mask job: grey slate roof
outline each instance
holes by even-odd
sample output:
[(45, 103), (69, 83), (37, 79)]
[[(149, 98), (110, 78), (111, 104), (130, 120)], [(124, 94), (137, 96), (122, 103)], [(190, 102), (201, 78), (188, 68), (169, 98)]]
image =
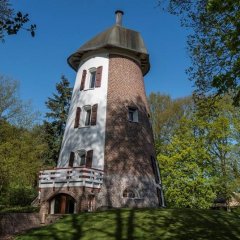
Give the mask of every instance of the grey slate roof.
[(84, 53), (95, 50), (105, 48), (114, 48), (127, 50), (133, 53), (138, 56), (138, 57), (141, 62), (141, 68), (144, 76), (148, 72), (150, 68), (149, 57), (142, 38), (139, 32), (124, 28), (118, 25), (114, 25), (114, 26), (99, 34), (93, 38), (82, 46), (73, 54), (68, 58), (68, 62), (71, 67), (76, 71), (77, 71), (79, 64)]

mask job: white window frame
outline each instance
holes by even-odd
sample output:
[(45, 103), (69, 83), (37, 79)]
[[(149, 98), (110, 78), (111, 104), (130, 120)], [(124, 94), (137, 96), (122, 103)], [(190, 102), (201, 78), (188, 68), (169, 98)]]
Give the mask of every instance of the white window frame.
[[(85, 84), (85, 86), (84, 90), (90, 90), (95, 89), (96, 79), (97, 68), (93, 67), (89, 69), (88, 68), (88, 72)], [(91, 85), (91, 81), (92, 73), (95, 72), (95, 76), (94, 85), (93, 87), (89, 86)]]

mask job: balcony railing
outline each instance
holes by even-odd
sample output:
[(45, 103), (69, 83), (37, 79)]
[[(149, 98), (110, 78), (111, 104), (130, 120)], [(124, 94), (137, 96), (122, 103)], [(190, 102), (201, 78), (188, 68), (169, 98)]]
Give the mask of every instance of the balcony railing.
[(103, 172), (104, 171), (95, 169), (82, 167), (78, 167), (74, 168), (61, 168), (49, 170), (46, 170), (40, 171), (39, 178), (39, 188), (59, 187), (63, 187), (82, 186), (96, 188), (100, 188), (102, 184), (103, 180)]

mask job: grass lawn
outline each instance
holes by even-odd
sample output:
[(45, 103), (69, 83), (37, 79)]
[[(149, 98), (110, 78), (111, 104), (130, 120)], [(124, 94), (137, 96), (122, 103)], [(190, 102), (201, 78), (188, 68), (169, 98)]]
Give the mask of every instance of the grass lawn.
[(236, 213), (228, 213), (223, 211), (182, 209), (121, 209), (94, 213), (84, 213), (77, 215), (70, 215), (65, 217), (54, 224), (29, 231), (23, 235), (19, 236), (14, 239), (21, 240), (79, 240), (77, 239), (86, 240), (127, 240), (141, 239), (148, 240), (163, 240), (167, 239), (182, 240), (206, 239), (211, 240), (229, 240), (240, 239), (240, 214)]

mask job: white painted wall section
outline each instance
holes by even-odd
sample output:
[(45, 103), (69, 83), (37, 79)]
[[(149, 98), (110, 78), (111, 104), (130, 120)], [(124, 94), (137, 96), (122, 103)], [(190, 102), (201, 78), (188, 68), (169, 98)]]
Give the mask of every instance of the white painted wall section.
[[(102, 170), (104, 165), (105, 134), (106, 122), (107, 93), (108, 85), (108, 77), (109, 59), (108, 54), (97, 54), (99, 55), (94, 55), (82, 62), (77, 73), (75, 84), (73, 91), (71, 103), (67, 122), (59, 158), (58, 161), (58, 168), (68, 167), (69, 159), (71, 152), (76, 152), (79, 150), (93, 150), (93, 158), (92, 167)], [(98, 103), (97, 118), (97, 124), (94, 126), (84, 127), (84, 112), (83, 107), (87, 105), (93, 105)], [(101, 87), (97, 88), (89, 89), (88, 85), (89, 87), (90, 69), (100, 67), (98, 66), (103, 66), (102, 73)], [(80, 126), (79, 128), (74, 128), (75, 116), (77, 107), (81, 107)], [(85, 85), (85, 89), (80, 92), (80, 87), (82, 76), (83, 70), (87, 70), (87, 73)], [(79, 166), (79, 163), (76, 159), (74, 162), (74, 167)]]

